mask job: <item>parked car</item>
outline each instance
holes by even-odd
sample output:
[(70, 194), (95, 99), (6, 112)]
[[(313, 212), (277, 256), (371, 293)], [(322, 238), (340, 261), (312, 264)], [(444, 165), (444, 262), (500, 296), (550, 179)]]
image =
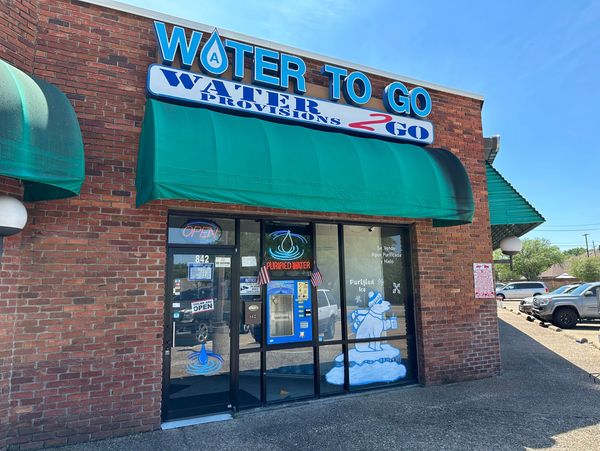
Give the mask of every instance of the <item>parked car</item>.
[(506, 285), (503, 283), (497, 282), (496, 281), (495, 286), (496, 293), (497, 293)]
[[(564, 285), (547, 294), (543, 295), (537, 296), (539, 298), (556, 296), (557, 295), (570, 293), (582, 284), (578, 283), (576, 284), (572, 284)], [(532, 313), (533, 303), (534, 297), (533, 296), (522, 299), (519, 306), (519, 310), (523, 313), (530, 314)]]
[(339, 317), (339, 305), (332, 292), (327, 289), (317, 289), (318, 311), (318, 329), (320, 334), (323, 333), (324, 339), (333, 339), (335, 335), (335, 327), (336, 321)]
[(543, 282), (535, 281), (520, 281), (518, 282), (511, 282), (504, 286), (501, 290), (497, 291), (496, 296), (502, 300), (507, 299), (523, 299), (532, 296), (538, 296), (550, 292)]
[(582, 284), (570, 293), (556, 296), (534, 297), (532, 312), (534, 316), (542, 321), (550, 322), (559, 327), (565, 329), (569, 329), (575, 327), (578, 321), (586, 319), (600, 319), (600, 282)]

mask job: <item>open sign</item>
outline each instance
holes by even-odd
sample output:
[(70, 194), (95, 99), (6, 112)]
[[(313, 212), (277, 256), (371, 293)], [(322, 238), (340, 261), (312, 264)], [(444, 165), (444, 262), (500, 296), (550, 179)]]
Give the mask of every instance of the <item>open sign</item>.
[(214, 309), (214, 300), (212, 299), (203, 299), (205, 300), (192, 301), (191, 304), (192, 314), (215, 310)]
[(186, 223), (180, 231), (181, 234), (184, 240), (190, 243), (197, 244), (211, 244), (219, 241), (222, 235), (222, 230), (219, 225), (211, 221), (193, 220)]

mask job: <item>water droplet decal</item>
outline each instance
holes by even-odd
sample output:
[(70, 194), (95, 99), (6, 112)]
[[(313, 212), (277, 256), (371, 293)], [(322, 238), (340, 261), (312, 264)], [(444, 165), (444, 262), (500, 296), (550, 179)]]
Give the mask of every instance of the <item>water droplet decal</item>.
[(228, 67), (228, 61), (226, 51), (217, 30), (215, 29), (205, 44), (200, 54), (200, 58), (201, 64), (207, 72), (218, 75), (224, 73)]

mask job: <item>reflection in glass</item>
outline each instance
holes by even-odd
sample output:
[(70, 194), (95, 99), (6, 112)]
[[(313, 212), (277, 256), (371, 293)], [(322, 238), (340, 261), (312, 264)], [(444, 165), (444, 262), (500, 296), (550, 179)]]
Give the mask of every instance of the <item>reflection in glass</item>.
[[(240, 315), (241, 321), (240, 328), (239, 345), (240, 349), (255, 348), (260, 346), (262, 321), (261, 304), (261, 290), (257, 282), (257, 277), (260, 261), (260, 222), (255, 220), (240, 220), (240, 258), (241, 262), (240, 269)], [(255, 310), (258, 304), (259, 309)]]
[(316, 224), (316, 239), (318, 266), (323, 278), (323, 283), (319, 286), (317, 291), (318, 311), (318, 321), (319, 341), (338, 340), (342, 338), (340, 293), (339, 276), (339, 261), (338, 228), (336, 224)]
[(313, 352), (312, 348), (296, 348), (287, 350), (268, 351), (267, 356), (266, 387), (267, 393), (267, 402), (285, 401), (314, 395), (314, 374)]
[[(320, 379), (320, 392), (322, 395), (333, 394), (343, 392), (344, 388), (344, 371), (343, 373), (344, 358), (341, 345), (325, 345), (319, 347)], [(336, 371), (333, 369), (335, 368), (340, 369)]]
[(239, 403), (241, 409), (255, 407), (260, 405), (260, 352), (253, 352), (251, 353), (244, 353), (239, 355)]

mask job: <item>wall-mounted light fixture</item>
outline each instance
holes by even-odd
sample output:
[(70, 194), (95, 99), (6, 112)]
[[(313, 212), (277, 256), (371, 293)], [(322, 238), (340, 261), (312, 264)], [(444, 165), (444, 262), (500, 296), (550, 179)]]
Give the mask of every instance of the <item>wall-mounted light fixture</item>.
[(522, 242), (519, 238), (515, 236), (511, 236), (504, 239), (500, 242), (500, 248), (503, 254), (509, 256), (510, 260), (510, 267), (511, 271), (513, 270), (512, 261), (512, 257), (517, 254), (521, 252), (523, 246)]
[(25, 227), (28, 217), (26, 208), (19, 200), (9, 196), (0, 196), (0, 257), (2, 256), (3, 246), (3, 238), (20, 232)]

